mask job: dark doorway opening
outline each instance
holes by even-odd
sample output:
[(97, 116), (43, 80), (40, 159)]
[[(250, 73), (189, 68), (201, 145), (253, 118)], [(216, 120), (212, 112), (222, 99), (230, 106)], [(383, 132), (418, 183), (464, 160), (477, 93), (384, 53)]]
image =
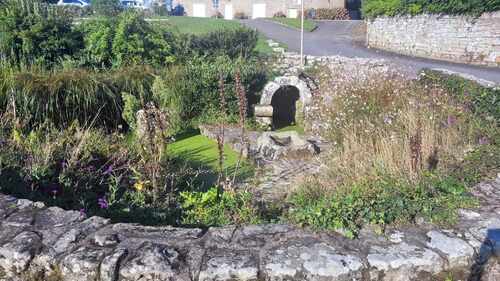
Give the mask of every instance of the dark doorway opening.
[(362, 18), (361, 12), (362, 0), (346, 0), (346, 8), (348, 9), (350, 17), (354, 20), (358, 20)]
[(296, 87), (292, 86), (282, 86), (275, 92), (271, 100), (271, 104), (273, 108), (273, 128), (278, 129), (292, 125), (295, 125), (296, 111), (296, 103), (300, 98), (300, 92)]

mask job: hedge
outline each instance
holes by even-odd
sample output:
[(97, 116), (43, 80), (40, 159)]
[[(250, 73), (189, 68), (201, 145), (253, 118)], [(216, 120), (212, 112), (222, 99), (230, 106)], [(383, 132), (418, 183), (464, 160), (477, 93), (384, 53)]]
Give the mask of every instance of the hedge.
[(372, 18), (380, 16), (414, 15), (429, 13), (430, 14), (473, 15), (474, 16), (478, 16), (486, 12), (500, 11), (500, 0), (365, 0), (363, 2), (362, 11), (365, 18)]

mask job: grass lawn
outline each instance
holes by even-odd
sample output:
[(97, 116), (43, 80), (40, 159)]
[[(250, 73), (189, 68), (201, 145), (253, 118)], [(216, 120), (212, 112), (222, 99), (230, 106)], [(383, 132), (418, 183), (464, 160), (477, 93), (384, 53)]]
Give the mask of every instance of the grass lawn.
[[(300, 29), (301, 27), (301, 19), (299, 18), (270, 18), (268, 19), (285, 25), (293, 28)], [(305, 19), (304, 22), (304, 30), (310, 32), (311, 32), (316, 29), (317, 26), (315, 22), (310, 20)]]
[[(184, 135), (178, 136), (175, 142), (168, 145), (168, 153), (175, 158), (180, 158), (197, 167), (210, 170), (207, 180), (209, 182), (215, 180), (218, 168), (218, 151), (216, 142), (202, 135), (196, 131)], [(235, 151), (228, 146), (224, 146), (224, 155), (225, 159), (224, 164), (224, 168), (227, 174), (232, 176), (238, 161), (239, 153)], [(253, 166), (247, 161), (244, 158), (240, 165), (240, 169), (237, 173), (237, 178), (244, 178), (253, 175)]]
[[(164, 17), (160, 18), (166, 20), (156, 23), (158, 24), (165, 24), (170, 25), (176, 29), (181, 33), (186, 33), (198, 35), (207, 33), (223, 29), (236, 29), (243, 26), (241, 23), (235, 20), (228, 20), (212, 18), (201, 18), (182, 16), (176, 16), (172, 17)], [(266, 43), (267, 38), (260, 33), (255, 51), (262, 54), (272, 54), (272, 48), (268, 46), (267, 41)]]

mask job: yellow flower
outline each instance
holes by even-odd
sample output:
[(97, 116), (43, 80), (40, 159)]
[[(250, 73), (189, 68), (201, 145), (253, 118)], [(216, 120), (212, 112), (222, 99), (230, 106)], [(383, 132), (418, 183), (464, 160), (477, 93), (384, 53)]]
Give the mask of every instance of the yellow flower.
[(134, 185), (134, 188), (138, 191), (142, 191), (144, 187), (144, 184), (141, 180), (140, 182), (136, 182)]

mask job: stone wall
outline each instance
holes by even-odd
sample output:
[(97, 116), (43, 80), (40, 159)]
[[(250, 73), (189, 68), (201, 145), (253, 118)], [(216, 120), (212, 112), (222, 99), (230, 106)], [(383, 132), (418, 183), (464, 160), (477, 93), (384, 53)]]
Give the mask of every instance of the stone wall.
[(416, 225), (387, 230), (385, 235), (377, 234), (368, 227), (361, 232), (359, 239), (351, 240), (334, 233), (318, 233), (286, 225), (229, 226), (220, 228), (190, 229), (167, 227), (149, 227), (132, 224), (111, 224), (108, 220), (98, 217), (86, 218), (77, 211), (65, 211), (56, 207), (47, 207), (42, 203), (33, 202), (0, 194), (0, 281), (36, 281), (40, 280), (87, 281), (153, 281), (207, 281), (211, 280), (222, 281), (236, 280), (245, 281), (287, 281), (408, 280), (444, 280), (450, 276), (457, 280), (476, 280), (489, 281), (500, 280), (500, 177), (493, 181), (485, 182), (475, 187), (473, 192), (479, 199), (482, 207), (472, 210), (462, 210), (456, 228), (440, 229), (421, 221)]
[(370, 47), (377, 48), (412, 56), (423, 57), (462, 63), (493, 66), (500, 66), (500, 12), (487, 13), (478, 18), (466, 16), (421, 15), (412, 17), (408, 16), (396, 17), (381, 17), (374, 20), (369, 20), (367, 24), (367, 42)]

